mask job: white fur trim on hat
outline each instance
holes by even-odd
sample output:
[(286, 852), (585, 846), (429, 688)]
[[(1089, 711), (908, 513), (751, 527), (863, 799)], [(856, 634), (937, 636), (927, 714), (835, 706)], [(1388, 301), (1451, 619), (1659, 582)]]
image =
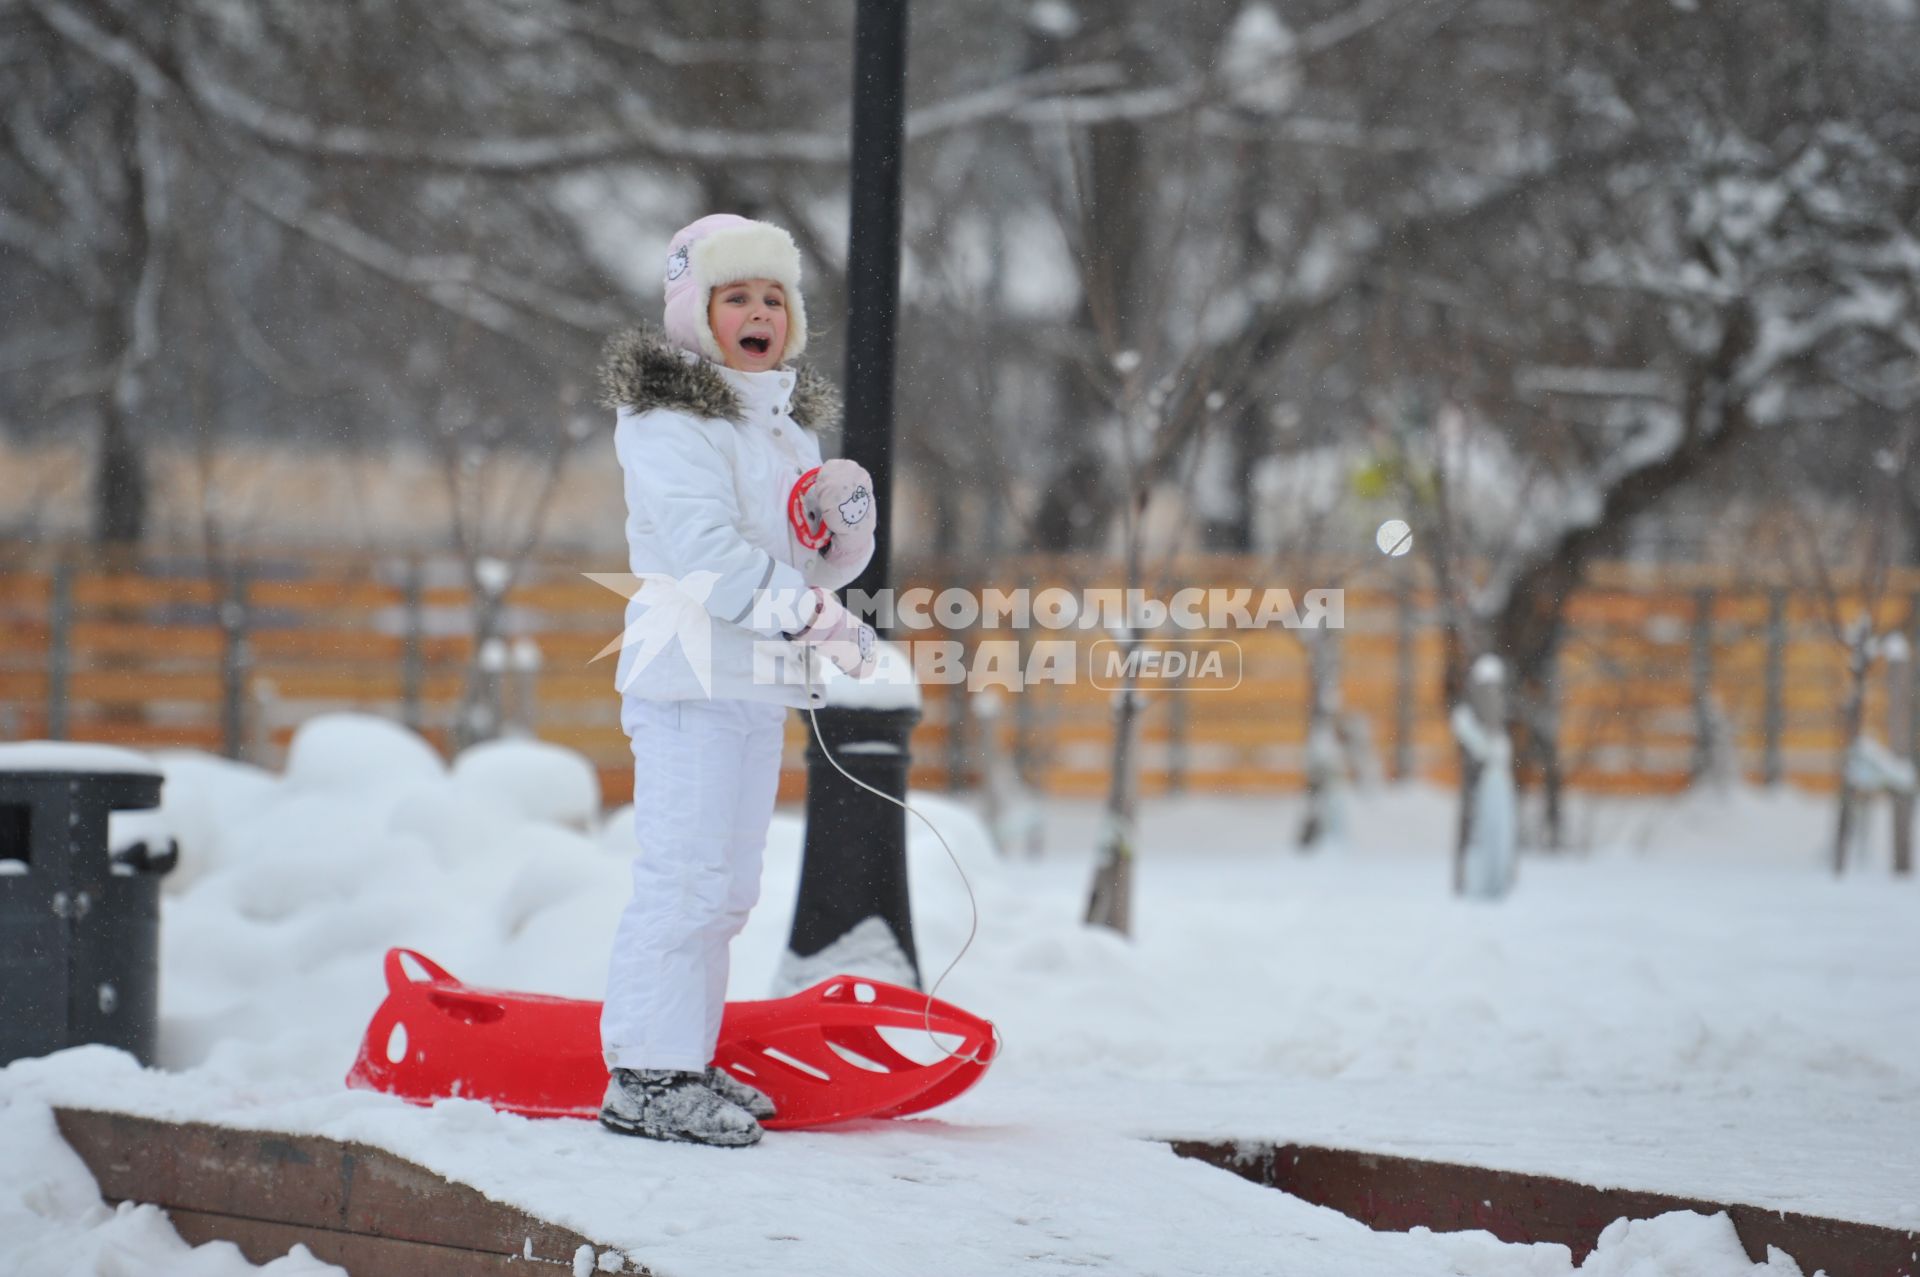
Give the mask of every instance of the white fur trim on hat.
[(693, 318), (704, 353), (718, 363), (724, 358), (710, 327), (708, 308), (712, 289), (749, 279), (771, 279), (783, 286), (788, 314), (788, 331), (781, 362), (797, 358), (805, 349), (807, 334), (806, 314), (801, 289), (801, 255), (789, 232), (767, 222), (753, 222), (713, 230), (691, 244), (690, 263), (696, 284)]

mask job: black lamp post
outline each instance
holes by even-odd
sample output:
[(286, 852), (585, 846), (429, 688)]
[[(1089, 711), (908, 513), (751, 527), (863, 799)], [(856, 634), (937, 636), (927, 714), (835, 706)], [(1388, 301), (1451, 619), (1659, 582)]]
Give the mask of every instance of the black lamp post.
[[(896, 318), (898, 297), (907, 0), (858, 0), (854, 60), (844, 454), (869, 470), (880, 512), (873, 561), (852, 588), (872, 594), (885, 586), (889, 573)], [(919, 984), (919, 970), (907, 892), (904, 811), (849, 782), (809, 736), (806, 840), (797, 903), (781, 984), (792, 989), (841, 970)], [(910, 768), (908, 738), (920, 715), (916, 703), (886, 708), (827, 707), (818, 712), (819, 727), (841, 768), (884, 792), (903, 799)]]

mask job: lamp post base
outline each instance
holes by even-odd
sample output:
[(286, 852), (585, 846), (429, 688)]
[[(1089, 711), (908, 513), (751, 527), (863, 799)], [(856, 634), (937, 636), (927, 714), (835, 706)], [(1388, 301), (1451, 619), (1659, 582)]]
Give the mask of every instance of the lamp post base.
[[(825, 708), (818, 710), (818, 735), (810, 730), (804, 856), (791, 936), (775, 982), (776, 995), (809, 986), (827, 974), (859, 974), (918, 989), (921, 983), (909, 904), (905, 833), (906, 811), (851, 783), (834, 763), (858, 780), (904, 802), (910, 768), (909, 737), (920, 716), (919, 708)], [(831, 761), (821, 751), (822, 738), (832, 753)]]

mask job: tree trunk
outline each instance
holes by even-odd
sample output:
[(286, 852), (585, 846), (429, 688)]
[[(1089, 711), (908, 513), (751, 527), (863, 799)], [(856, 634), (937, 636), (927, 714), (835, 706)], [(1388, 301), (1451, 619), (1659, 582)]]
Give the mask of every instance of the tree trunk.
[(502, 728), (503, 690), (508, 664), (508, 646), (499, 632), (502, 598), (472, 575), (469, 584), (473, 592), (472, 617), (473, 648), (465, 689), (452, 731), (451, 750), (456, 755), (470, 746), (499, 737)]
[(1340, 711), (1338, 630), (1309, 631), (1305, 643), (1309, 659), (1310, 705), (1306, 741), (1306, 803), (1296, 845), (1303, 851), (1315, 850), (1326, 841), (1337, 841), (1344, 836), (1343, 804), (1347, 762), (1337, 719)]
[(1077, 384), (1085, 377), (1078, 368), (1066, 367), (1060, 373), (1064, 406), (1059, 416), (1059, 427), (1073, 437), (1059, 441), (1066, 451), (1066, 459), (1048, 479), (1033, 519), (1034, 539), (1038, 548), (1053, 552), (1098, 549), (1112, 508), (1104, 461), (1094, 443), (1097, 436), (1097, 407)]
[[(1077, 249), (1081, 301), (1073, 323), (1075, 337), (1059, 361), (1055, 378), (1060, 400), (1052, 454), (1065, 458), (1049, 477), (1033, 521), (1038, 544), (1049, 551), (1101, 548), (1117, 502), (1128, 495), (1107, 480), (1108, 464), (1102, 447), (1101, 426), (1110, 408), (1097, 393), (1083, 364), (1087, 352), (1116, 353), (1133, 345), (1140, 320), (1127, 307), (1141, 304), (1147, 264), (1144, 237), (1149, 208), (1143, 129), (1136, 120), (1118, 119), (1089, 126), (1074, 137), (1076, 223), (1070, 236)], [(1035, 69), (1070, 64), (1082, 56), (1110, 56), (1112, 42), (1125, 39), (1127, 17), (1122, 5), (1088, 6), (1083, 27), (1067, 43), (1034, 50)]]
[(1840, 714), (1841, 726), (1840, 780), (1831, 868), (1837, 876), (1844, 875), (1856, 824), (1860, 817), (1861, 795), (1853, 784), (1854, 770), (1852, 760), (1862, 737), (1867, 673), (1869, 668), (1871, 632), (1864, 621), (1849, 638), (1848, 683)]
[(146, 531), (149, 488), (145, 459), (131, 427), (128, 413), (113, 394), (102, 395), (102, 430), (93, 491), (94, 505), (93, 538), (101, 544), (138, 545)]
[(1456, 838), (1452, 866), (1452, 888), (1455, 895), (1464, 895), (1466, 890), (1466, 860), (1473, 833), (1473, 797), (1479, 781), (1482, 766), (1464, 745), (1458, 745), (1456, 750), (1459, 761), (1459, 783), (1457, 791), (1457, 807)]
[(94, 487), (93, 532), (98, 544), (135, 546), (143, 539), (147, 524), (149, 486), (141, 429), (147, 366), (157, 356), (166, 241), (166, 186), (163, 164), (147, 169), (157, 152), (146, 144), (155, 125), (143, 104), (128, 98), (124, 104), (126, 136), (134, 140), (122, 158), (121, 171), (126, 186), (125, 251), (120, 257), (112, 300), (96, 313), (98, 347), (114, 371), (110, 383), (99, 396), (101, 432)]
[[(1225, 431), (1225, 442), (1230, 451), (1231, 508), (1226, 514), (1208, 520), (1204, 529), (1205, 544), (1214, 551), (1247, 554), (1256, 550), (1254, 519), (1257, 502), (1254, 479), (1258, 463), (1267, 452), (1269, 403), (1255, 383), (1234, 411)], [(1243, 269), (1250, 275), (1265, 265), (1266, 251), (1259, 228), (1259, 218), (1267, 199), (1266, 180), (1268, 169), (1243, 148), (1238, 158), (1243, 166), (1236, 211)], [(1277, 365), (1281, 353), (1283, 329), (1274, 324), (1261, 324), (1256, 336), (1249, 368), (1261, 374)]]
[[(1139, 698), (1131, 671), (1114, 699), (1115, 737), (1114, 760), (1096, 870), (1085, 916), (1086, 924), (1107, 927), (1125, 936), (1131, 936), (1131, 901), (1137, 806), (1137, 790), (1134, 779)], [(1130, 655), (1138, 643), (1130, 638), (1122, 646), (1124, 655)]]
[(1564, 846), (1564, 773), (1559, 745), (1558, 637), (1552, 641), (1544, 660), (1513, 688), (1513, 723), (1517, 740), (1516, 755), (1522, 777), (1538, 785), (1541, 801), (1541, 846), (1557, 850)]
[[(1888, 747), (1893, 756), (1907, 764), (1909, 779), (1912, 775), (1914, 668), (1912, 648), (1904, 635), (1898, 635), (1888, 645), (1886, 668)], [(1913, 859), (1914, 792), (1911, 783), (1894, 788), (1889, 797), (1893, 805), (1893, 831), (1892, 870), (1895, 876), (1906, 877), (1912, 873)]]
[[(1754, 320), (1744, 309), (1730, 314), (1720, 345), (1707, 365), (1698, 368), (1689, 383), (1683, 410), (1690, 438), (1665, 459), (1631, 473), (1602, 495), (1599, 516), (1567, 531), (1560, 541), (1512, 580), (1490, 626), (1492, 650), (1505, 660), (1519, 704), (1520, 756), (1558, 784), (1557, 731), (1544, 730), (1552, 715), (1541, 713), (1564, 632), (1564, 609), (1567, 598), (1583, 583), (1587, 566), (1596, 556), (1616, 549), (1631, 522), (1720, 460), (1750, 436), (1753, 428), (1744, 403), (1729, 396), (1733, 374), (1756, 341)], [(1550, 823), (1558, 840), (1559, 802), (1554, 798)]]

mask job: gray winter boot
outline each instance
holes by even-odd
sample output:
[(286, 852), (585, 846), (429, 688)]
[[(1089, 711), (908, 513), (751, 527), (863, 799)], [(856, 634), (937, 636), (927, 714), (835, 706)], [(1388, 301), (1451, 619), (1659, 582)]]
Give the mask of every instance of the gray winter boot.
[(776, 1116), (775, 1105), (765, 1093), (716, 1066), (709, 1066), (704, 1076), (704, 1084), (722, 1098), (744, 1109), (757, 1119), (765, 1120)]
[(761, 1138), (761, 1127), (749, 1112), (710, 1090), (699, 1072), (667, 1070), (635, 1070), (616, 1068), (612, 1072), (599, 1121), (611, 1131), (655, 1139), (727, 1147), (751, 1146)]

